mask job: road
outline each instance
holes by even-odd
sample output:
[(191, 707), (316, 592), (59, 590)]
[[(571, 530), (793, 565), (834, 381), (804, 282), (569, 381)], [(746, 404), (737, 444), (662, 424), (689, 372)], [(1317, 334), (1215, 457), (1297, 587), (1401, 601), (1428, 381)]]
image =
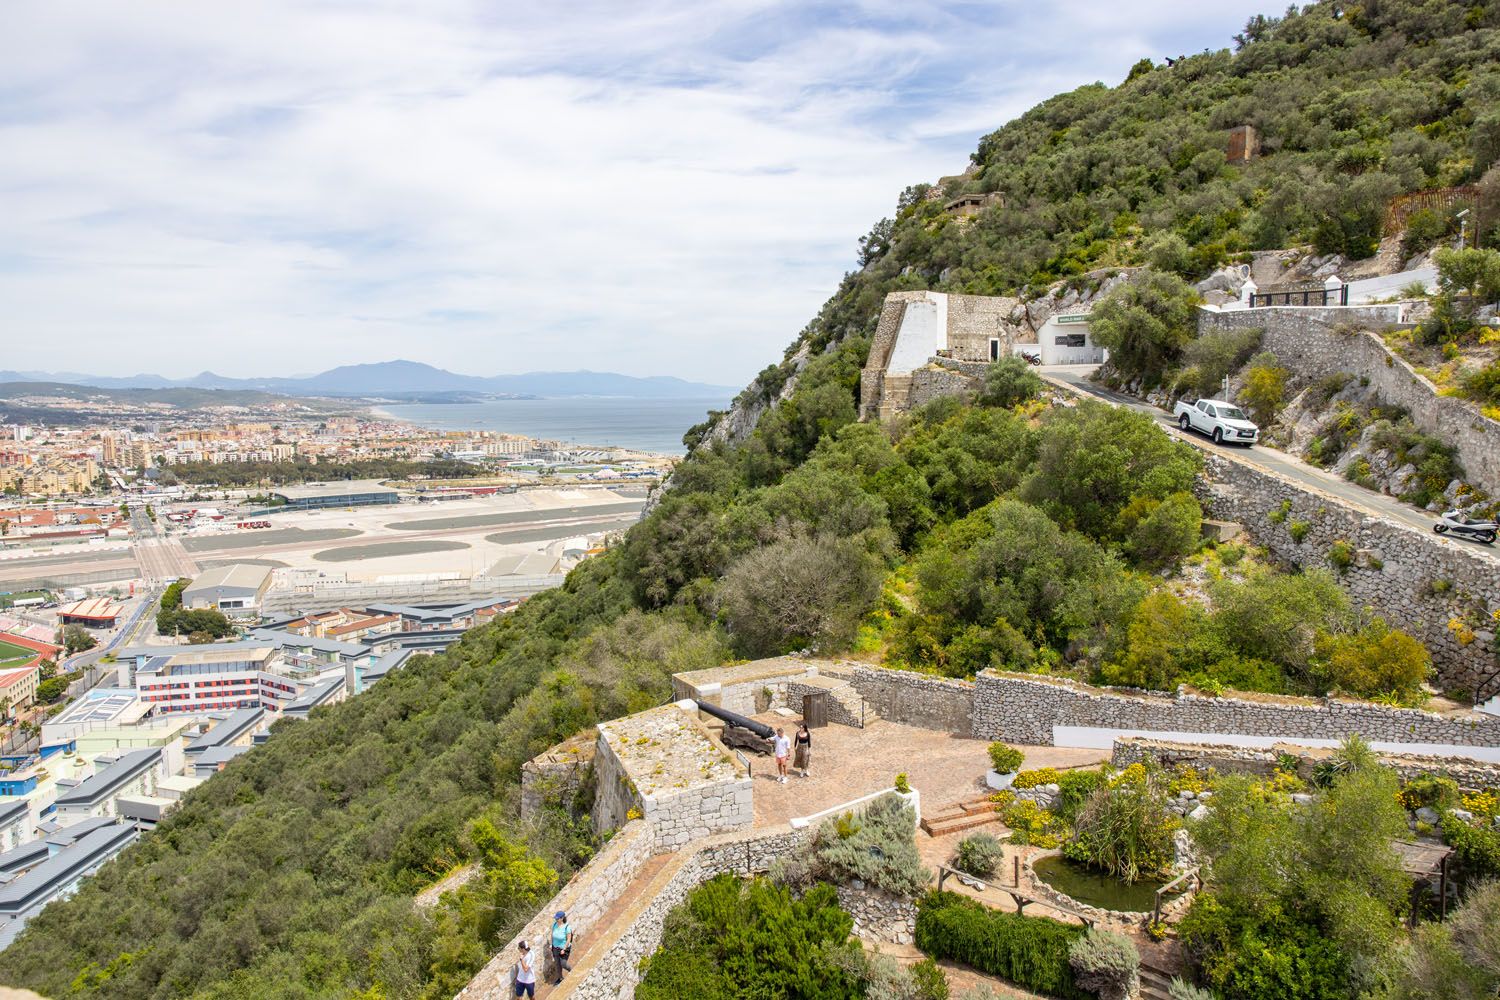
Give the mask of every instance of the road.
[[(1115, 391), (1091, 381), (1089, 377), (1097, 368), (1091, 365), (1049, 366), (1038, 369), (1041, 374), (1113, 405), (1129, 408), (1150, 416), (1170, 434), (1210, 453), (1222, 452), (1303, 485), (1322, 491), (1374, 515), (1424, 531), (1431, 531), (1435, 517), (1385, 494), (1369, 490), (1309, 464), (1287, 453), (1261, 445), (1248, 446), (1218, 446), (1202, 435), (1182, 432), (1168, 413), (1135, 397)], [(1481, 555), (1500, 563), (1500, 555), (1489, 547), (1473, 544), (1473, 548)]]
[(198, 570), (196, 563), (176, 538), (162, 535), (155, 523), (148, 517), (141, 506), (131, 510), (131, 522), (134, 540), (134, 552), (141, 576), (149, 583), (170, 583), (180, 578), (197, 576)]

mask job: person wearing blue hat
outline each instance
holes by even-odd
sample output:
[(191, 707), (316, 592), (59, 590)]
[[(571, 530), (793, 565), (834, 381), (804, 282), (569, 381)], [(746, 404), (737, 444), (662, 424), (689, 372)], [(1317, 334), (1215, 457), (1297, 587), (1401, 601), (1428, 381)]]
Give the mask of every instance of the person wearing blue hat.
[(552, 955), (556, 968), (556, 978), (551, 985), (561, 984), (565, 971), (572, 971), (569, 961), (574, 935), (564, 911), (557, 911), (554, 916), (550, 941)]

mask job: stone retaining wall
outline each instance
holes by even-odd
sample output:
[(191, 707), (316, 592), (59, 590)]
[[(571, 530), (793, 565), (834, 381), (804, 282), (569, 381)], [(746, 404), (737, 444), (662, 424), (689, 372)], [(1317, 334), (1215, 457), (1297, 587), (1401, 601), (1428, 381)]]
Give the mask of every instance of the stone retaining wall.
[(884, 719), (907, 725), (970, 736), (973, 730), (974, 684), (965, 681), (916, 673), (865, 666), (854, 666), (848, 673), (850, 681), (859, 693)]
[[(720, 873), (759, 874), (768, 871), (776, 859), (806, 849), (813, 832), (781, 828), (758, 833), (726, 835), (706, 840), (695, 849), (678, 854), (641, 893), (641, 898), (618, 918), (606, 937), (581, 955), (571, 976), (549, 996), (551, 1000), (633, 1000), (641, 960), (654, 953), (661, 943), (663, 924), (668, 913), (682, 902), (694, 888)], [(500, 1000), (501, 994), (495, 994), (482, 1000)]]
[[(1284, 745), (1271, 748), (1250, 748), (1218, 744), (1198, 744), (1130, 737), (1114, 741), (1111, 760), (1114, 767), (1122, 768), (1136, 762), (1155, 761), (1170, 768), (1183, 764), (1201, 770), (1212, 768), (1219, 772), (1267, 775), (1274, 771), (1282, 755), (1289, 754), (1299, 759), (1298, 775), (1307, 779), (1322, 756), (1295, 745)], [(1500, 787), (1500, 764), (1458, 757), (1442, 757), (1414, 754), (1380, 754), (1382, 763), (1394, 769), (1403, 781), (1424, 774), (1441, 774), (1451, 778), (1466, 792)]]
[[(1493, 609), (1500, 608), (1500, 565), (1471, 543), (1453, 541), (1378, 516), (1346, 501), (1301, 485), (1228, 454), (1206, 452), (1205, 476), (1198, 493), (1214, 517), (1241, 523), (1254, 540), (1282, 562), (1306, 568), (1331, 566), (1329, 554), (1336, 542), (1342, 541), (1356, 549), (1355, 562), (1340, 574), (1340, 581), (1357, 606), (1370, 607), (1394, 626), (1419, 638), (1432, 654), (1439, 685), (1449, 691), (1469, 693), (1477, 703), (1497, 692)], [(1305, 525), (1302, 541), (1293, 538), (1293, 524)]]
[[(634, 880), (652, 854), (653, 834), (646, 823), (635, 820), (616, 832), (607, 845), (558, 892), (526, 925), (519, 933), (503, 945), (489, 963), (457, 995), (456, 1000), (500, 1000), (513, 997), (513, 976), (520, 940), (526, 940), (539, 960), (548, 957), (547, 945), (553, 914), (559, 910), (565, 911), (577, 935), (583, 940), (593, 930), (598, 919), (610, 909)], [(539, 979), (545, 979), (543, 961), (538, 962)]]
[(1355, 732), (1370, 741), (1488, 746), (1500, 746), (1500, 718), (1472, 713), (1463, 718), (1451, 718), (1412, 709), (1395, 709), (1375, 704), (1328, 699), (1253, 699), (1203, 696), (1182, 692), (1170, 695), (1091, 687), (1068, 680), (985, 670), (975, 679), (974, 736), (1026, 744), (1053, 745), (1053, 726), (1099, 727), (1109, 729), (1248, 735), (1285, 738), (1338, 739)]
[(840, 906), (854, 918), (853, 934), (867, 942), (909, 945), (914, 939), (917, 913), (916, 902), (877, 889), (838, 885), (836, 889)]
[(1279, 307), (1223, 312), (1199, 310), (1199, 332), (1254, 328), (1264, 329), (1261, 349), (1274, 353), (1280, 362), (1301, 377), (1319, 378), (1338, 373), (1349, 373), (1366, 378), (1386, 403), (1406, 409), (1419, 429), (1454, 446), (1469, 482), (1494, 495), (1500, 495), (1500, 423), (1483, 416), (1476, 406), (1457, 398), (1439, 395), (1435, 386), (1394, 353), (1373, 333), (1351, 331), (1387, 328), (1400, 317), (1396, 306), (1374, 306), (1330, 309)]

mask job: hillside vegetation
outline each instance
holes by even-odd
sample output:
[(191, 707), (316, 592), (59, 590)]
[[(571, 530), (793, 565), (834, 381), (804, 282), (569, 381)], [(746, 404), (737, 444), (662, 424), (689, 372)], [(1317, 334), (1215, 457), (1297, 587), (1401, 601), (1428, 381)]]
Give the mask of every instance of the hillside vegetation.
[[(518, 821), (518, 773), (524, 760), (595, 721), (664, 702), (671, 672), (815, 644), (960, 676), (993, 664), (1158, 686), (1184, 681), (1296, 691), (1350, 690), (1409, 698), (1427, 669), (1421, 647), (1350, 608), (1333, 572), (1286, 577), (1239, 548), (1197, 553), (1196, 457), (1137, 415), (1096, 406), (1047, 407), (1024, 372), (998, 367), (976, 405), (944, 400), (890, 428), (855, 424), (858, 378), (883, 295), (899, 287), (1008, 292), (1147, 254), (1146, 232), (1175, 232), (1186, 254), (1157, 262), (1191, 274), (1243, 249), (1311, 238), (1354, 253), (1366, 246), (1387, 194), (1475, 177), (1495, 156), (1500, 0), (1483, 3), (1324, 3), (1284, 20), (1254, 22), (1240, 51), (1195, 55), (1171, 68), (1141, 65), (1121, 87), (1090, 86), (1050, 101), (981, 141), (973, 184), (1004, 194), (1006, 205), (961, 226), (918, 188), (864, 242), (865, 267), (847, 278), (789, 351), (740, 397), (743, 409), (787, 393), (744, 441), (699, 448), (674, 472), (672, 488), (620, 546), (574, 570), (566, 583), (437, 656), (422, 657), (355, 699), (288, 726), (190, 795), (176, 813), (65, 900), (49, 907), (0, 958), (0, 980), (64, 998), (434, 998), (451, 996), (597, 843), (564, 809)], [(1261, 125), (1269, 155), (1241, 169), (1224, 165), (1224, 128), (1248, 120)], [(413, 909), (413, 894), (465, 861), (480, 864), (484, 874), (429, 913)]]

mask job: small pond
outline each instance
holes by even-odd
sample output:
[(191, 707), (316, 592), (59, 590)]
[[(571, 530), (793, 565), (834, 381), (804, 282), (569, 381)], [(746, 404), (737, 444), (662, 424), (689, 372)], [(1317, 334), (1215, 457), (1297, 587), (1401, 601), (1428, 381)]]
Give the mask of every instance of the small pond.
[(1038, 879), (1080, 903), (1108, 910), (1132, 912), (1147, 912), (1153, 909), (1156, 891), (1164, 882), (1152, 880), (1140, 880), (1128, 886), (1114, 877), (1097, 873), (1060, 855), (1039, 858), (1032, 866)]

